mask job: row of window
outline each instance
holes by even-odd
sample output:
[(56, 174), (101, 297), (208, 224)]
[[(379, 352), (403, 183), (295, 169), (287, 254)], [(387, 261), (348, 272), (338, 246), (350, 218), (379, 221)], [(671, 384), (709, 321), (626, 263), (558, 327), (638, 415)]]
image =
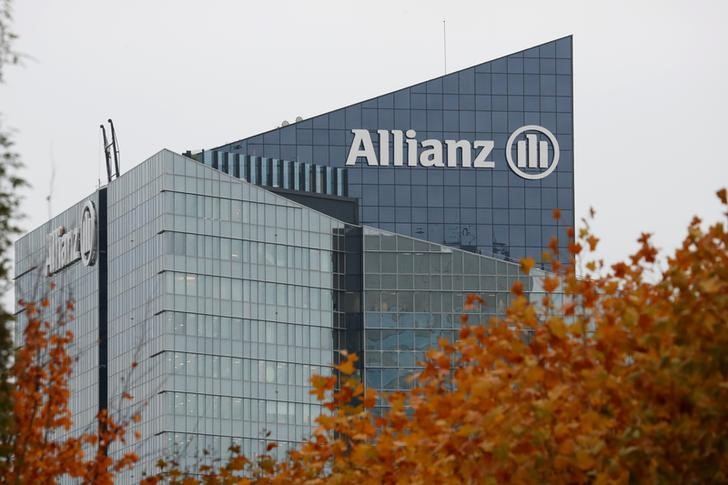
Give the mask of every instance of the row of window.
[(321, 413), (322, 409), (319, 405), (241, 398), (174, 392), (171, 411), (175, 415), (230, 420), (244, 420), (260, 424), (271, 423), (309, 425), (315, 424), (315, 420)]
[[(372, 228), (367, 228), (364, 237), (364, 247), (367, 252), (379, 251), (418, 252), (429, 252), (453, 255), (453, 266), (458, 274), (463, 272), (458, 270), (460, 254), (464, 258), (463, 267), (468, 268), (480, 268), (475, 274), (489, 274), (517, 276), (521, 273), (519, 264), (510, 263), (492, 258), (484, 257), (468, 252), (444, 248), (438, 244), (431, 243), (414, 239), (400, 235), (380, 232)], [(449, 235), (453, 237), (453, 241), (445, 240), (447, 244), (459, 242), (474, 230), (473, 226), (453, 224), (447, 226)], [(502, 236), (503, 232), (500, 226), (493, 226), (494, 235)], [(491, 264), (495, 264), (495, 273), (491, 268)], [(503, 225), (507, 234), (508, 226)], [(492, 242), (500, 241), (499, 238)], [(429, 224), (433, 226), (439, 225)]]
[(284, 284), (299, 286), (332, 288), (344, 276), (326, 272), (298, 269), (294, 267), (273, 267), (260, 264), (234, 264), (210, 258), (201, 258), (182, 256), (170, 256), (164, 259), (164, 270), (171, 270), (184, 273), (194, 273), (208, 275), (218, 275), (225, 277), (238, 279), (277, 282)]
[[(364, 313), (364, 324), (366, 329), (374, 329), (381, 328), (385, 329), (398, 328), (404, 328), (408, 329), (419, 328), (425, 329), (436, 328), (443, 328), (447, 329), (460, 327), (462, 313), (445, 314), (424, 312), (425, 313), (389, 313), (369, 312)], [(483, 311), (477, 312), (467, 312), (471, 322), (480, 323), (486, 323), (491, 316), (503, 315), (507, 306), (505, 302), (506, 295), (502, 294), (502, 299), (497, 300), (495, 304), (491, 304), (481, 307)]]
[[(200, 433), (198, 428), (195, 432), (181, 433), (164, 433), (167, 437), (167, 450), (170, 455), (180, 459), (180, 468), (184, 469), (185, 457), (191, 460), (188, 465), (197, 467), (202, 463), (216, 464), (214, 461), (229, 457), (230, 446), (238, 446), (246, 457), (252, 458), (262, 454), (272, 455), (282, 459), (289, 448), (298, 445), (302, 439), (294, 439), (287, 441), (267, 436), (268, 429), (264, 428), (252, 430), (252, 434), (256, 438), (242, 438), (243, 433), (234, 434), (232, 429), (224, 436)], [(160, 455), (156, 449), (148, 458), (147, 465), (156, 471), (155, 464)], [(275, 441), (279, 446), (272, 450), (267, 450), (266, 446), (271, 441)], [(308, 437), (307, 433), (304, 438)]]
[[(452, 342), (457, 332), (452, 330), (413, 330), (409, 329), (389, 330), (375, 330), (366, 328), (365, 333), (365, 348), (367, 352), (377, 350), (392, 351), (399, 350), (406, 351), (413, 350), (424, 351), (431, 348), (437, 348), (439, 339), (442, 337)], [(408, 366), (414, 366), (413, 362)]]
[(167, 292), (176, 295), (191, 297), (201, 297), (241, 302), (247, 302), (270, 305), (307, 309), (329, 311), (333, 311), (333, 291), (329, 289), (316, 288), (246, 280), (186, 273), (166, 272), (165, 280)]
[(318, 310), (298, 308), (290, 306), (267, 305), (262, 303), (233, 301), (216, 298), (194, 297), (179, 295), (167, 294), (160, 302), (159, 308), (169, 309), (173, 308), (178, 311), (197, 313), (215, 314), (227, 317), (234, 317), (245, 315), (253, 319), (276, 321), (306, 325), (314, 325), (331, 326), (337, 313), (327, 310)]
[[(451, 135), (457, 134), (456, 139), (469, 139), (489, 137), (499, 134), (509, 134), (516, 128), (526, 124), (538, 124), (550, 127), (559, 135), (572, 134), (571, 97), (543, 98), (536, 96), (475, 96), (475, 109), (458, 109), (457, 105), (463, 98), (456, 96), (429, 95), (427, 109), (363, 109), (359, 128), (374, 130), (381, 129), (414, 129), (421, 138), (447, 139)], [(249, 144), (248, 149), (252, 154), (264, 149), (268, 153), (272, 147), (280, 148), (282, 153), (293, 153), (291, 149), (304, 146), (350, 147), (353, 140), (352, 131), (339, 127), (330, 129), (297, 129), (295, 139), (279, 144)], [(322, 174), (312, 178), (309, 184), (300, 184), (300, 190), (326, 189), (327, 178)], [(253, 183), (289, 188), (284, 180), (266, 184), (258, 178)], [(218, 153), (220, 158), (238, 155), (229, 152), (205, 152), (211, 154)], [(246, 158), (259, 158), (255, 155), (239, 155)], [(279, 159), (263, 157), (263, 161)]]
[(300, 207), (273, 204), (269, 202), (262, 203), (178, 192), (163, 192), (163, 208), (165, 213), (195, 217), (200, 219), (239, 222), (246, 224), (285, 228), (304, 231), (322, 232), (326, 234), (331, 234), (335, 227), (340, 227), (342, 223), (308, 211), (304, 212)]
[[(212, 434), (211, 438), (222, 437), (222, 442), (232, 439), (238, 439), (242, 441), (259, 438), (262, 442), (265, 437), (285, 450), (296, 446), (302, 441), (311, 436), (312, 425), (285, 424), (276, 422), (261, 423), (253, 421), (239, 420), (217, 420), (209, 418), (185, 415), (170, 416), (175, 431), (193, 433), (201, 430)], [(207, 460), (212, 464), (217, 464), (214, 457), (227, 456), (226, 449), (204, 452), (200, 449), (193, 448), (194, 442), (175, 453), (175, 460), (179, 462), (181, 470), (185, 468), (185, 454), (190, 461), (189, 465), (197, 469), (203, 460)], [(285, 451), (276, 449), (271, 452), (275, 456), (276, 452), (281, 459), (285, 459)], [(261, 445), (255, 453), (261, 453), (265, 451), (265, 445)], [(245, 456), (255, 456), (249, 454)]]
[[(300, 140), (297, 134), (322, 130), (360, 128), (368, 113), (381, 116), (387, 113), (404, 112), (419, 110), (444, 110), (462, 111), (487, 110), (506, 111), (510, 109), (556, 112), (571, 112), (572, 79), (570, 75), (534, 74), (501, 74), (477, 73), (471, 80), (472, 85), (464, 89), (438, 89), (437, 79), (427, 84), (432, 87), (429, 92), (419, 91), (415, 88), (406, 89), (363, 103), (351, 106), (263, 134), (252, 137), (233, 145), (233, 149), (244, 151), (252, 145), (264, 144), (269, 145), (292, 145), (298, 143), (306, 143), (307, 139)], [(308, 143), (313, 141), (313, 135)]]
[[(366, 206), (361, 208), (361, 214), (365, 224), (371, 224), (374, 220), (381, 229), (388, 230), (387, 226), (406, 227), (411, 229), (406, 234), (421, 238), (439, 236), (438, 241), (447, 244), (462, 242), (466, 246), (481, 245), (489, 245), (493, 242), (509, 242), (512, 233), (513, 245), (546, 247), (551, 237), (566, 239), (566, 228), (556, 223), (553, 219), (551, 210), (520, 210), (516, 209), (495, 211), (465, 208), (459, 209), (413, 209), (411, 213), (419, 213), (416, 218), (409, 217), (409, 208)], [(572, 211), (562, 211), (562, 214), (572, 215)]]
[[(498, 99), (493, 100), (502, 111), (496, 111), (486, 106), (493, 106), (490, 97), (483, 96), (479, 110), (469, 109), (443, 109), (439, 107), (431, 107), (427, 109), (375, 110), (362, 109), (362, 122), (354, 128), (374, 130), (387, 129), (415, 130), (421, 138), (447, 139), (449, 134), (457, 134), (456, 139), (491, 139), (497, 134), (507, 135), (524, 124), (537, 124), (548, 127), (557, 135), (572, 134), (571, 97), (551, 98), (554, 102), (535, 96), (515, 96), (503, 97), (503, 101), (508, 103), (508, 107), (500, 106)], [(350, 147), (353, 140), (352, 130), (338, 129), (320, 129), (308, 130), (298, 128), (295, 143), (267, 145), (250, 144), (247, 149), (254, 155), (263, 148), (267, 154), (274, 147), (279, 148), (282, 153), (293, 153), (292, 149), (305, 146), (343, 148)], [(428, 103), (443, 105), (443, 98), (440, 94), (437, 98), (428, 99)], [(226, 152), (219, 152), (228, 155), (233, 155)]]
[(206, 315), (190, 313), (172, 312), (166, 312), (168, 320), (173, 322), (175, 335), (183, 335), (228, 340), (239, 342), (262, 343), (326, 349), (332, 349), (333, 330), (329, 327), (298, 325), (287, 323), (278, 323), (269, 321), (222, 317), (215, 315)]
[[(406, 217), (416, 217), (417, 213), (409, 213), (409, 207), (425, 208), (430, 207), (435, 209), (448, 208), (480, 208), (489, 210), (501, 208), (524, 209), (538, 209), (545, 208), (550, 210), (556, 207), (563, 209), (571, 209), (573, 205), (573, 191), (569, 188), (544, 188), (540, 190), (532, 188), (479, 186), (461, 187), (459, 183), (448, 186), (437, 185), (437, 181), (424, 182), (422, 186), (392, 185), (391, 177), (386, 180), (391, 185), (383, 184), (375, 180), (369, 183), (365, 183), (358, 188), (357, 194), (366, 197), (366, 205), (375, 205), (407, 208)], [(439, 222), (426, 217), (425, 221)]]
[[(402, 314), (415, 312), (438, 313), (463, 313), (465, 300), (468, 293), (440, 291), (379, 291), (366, 289), (364, 296), (364, 307), (366, 312), (385, 312)], [(501, 300), (507, 301), (508, 292), (483, 295), (487, 305), (492, 305)]]
[(406, 368), (417, 371), (421, 370), (420, 365), (425, 360), (426, 354), (426, 349), (437, 347), (437, 341), (435, 344), (426, 346), (425, 350), (409, 351), (389, 351), (369, 350), (364, 353), (365, 366), (367, 370), (372, 367)]
[[(411, 234), (416, 237), (433, 239), (438, 238), (443, 244), (464, 247), (474, 251), (482, 247), (488, 249), (479, 253), (487, 256), (494, 255), (500, 259), (507, 255), (507, 247), (523, 249), (527, 247), (530, 252), (536, 251), (539, 256), (549, 245), (552, 238), (558, 238), (559, 248), (567, 248), (568, 239), (565, 228), (554, 225), (486, 224), (476, 224), (472, 222), (460, 222), (459, 217), (454, 217), (451, 224), (421, 223), (413, 224), (405, 223), (383, 222), (377, 223), (382, 229), (396, 231), (402, 234)], [(509, 260), (519, 262), (518, 258)], [(502, 251), (496, 250), (500, 246)]]
[(513, 284), (518, 278), (499, 276), (472, 276), (450, 275), (408, 274), (365, 274), (365, 288), (374, 290), (378, 289), (389, 290), (432, 290), (477, 292), (484, 291), (509, 291)]
[(296, 230), (289, 228), (278, 228), (261, 225), (254, 225), (228, 221), (214, 221), (191, 216), (173, 215), (169, 214), (163, 216), (156, 232), (164, 230), (200, 234), (210, 234), (216, 237), (220, 237), (249, 240), (264, 241), (293, 245), (297, 247), (308, 247), (324, 249), (330, 249), (338, 244), (337, 237), (342, 231), (339, 227), (330, 233)]
[[(519, 87), (516, 83), (509, 92), (505, 92), (500, 85), (496, 86), (496, 92), (488, 93), (486, 86), (479, 94), (431, 93), (417, 93), (411, 94), (409, 106), (386, 107), (373, 105), (361, 107), (361, 119), (366, 120), (370, 112), (382, 114), (388, 112), (431, 110), (473, 111), (480, 110), (507, 111), (511, 110), (526, 111), (559, 112), (570, 113), (572, 109), (570, 94), (554, 93), (556, 79), (550, 76), (541, 77), (528, 75), (523, 78), (524, 83), (519, 93)], [(316, 130), (340, 128), (344, 125), (330, 125), (323, 128), (298, 126), (296, 131), (311, 130), (316, 134)], [(280, 139), (283, 144), (290, 142), (293, 137), (282, 135)], [(496, 84), (500, 83), (503, 78), (496, 74)], [(263, 142), (270, 143), (274, 136)], [(486, 74), (479, 78), (484, 82)], [(354, 118), (356, 114), (352, 112), (350, 117)]]
[(298, 269), (310, 271), (332, 272), (336, 267), (343, 268), (343, 255), (338, 255), (331, 251), (280, 244), (267, 243), (214, 236), (193, 234), (167, 231), (163, 235), (163, 246), (164, 254), (202, 258), (210, 258), (233, 263), (247, 263)]
[(366, 386), (377, 390), (388, 391), (407, 389), (413, 386), (414, 380), (419, 373), (419, 370), (408, 369), (404, 368), (385, 368), (367, 367), (365, 374), (365, 382)]
[(312, 375), (330, 375), (331, 371), (329, 367), (304, 364), (247, 359), (248, 358), (227, 357), (214, 355), (179, 352), (169, 353), (168, 360), (173, 359), (173, 374), (191, 377), (204, 377), (212, 379), (225, 379), (296, 386), (309, 386)]
[(496, 260), (461, 251), (441, 252), (429, 252), (425, 251), (409, 252), (402, 251), (392, 252), (371, 250), (366, 248), (364, 259), (365, 274), (374, 273), (385, 273), (469, 275), (506, 275), (517, 276), (519, 272), (518, 266), (502, 263), (498, 264)]
[[(195, 377), (175, 375), (167, 380), (170, 389), (203, 394), (232, 396), (239, 397), (253, 397), (259, 399), (281, 400), (289, 402), (308, 403), (316, 403), (316, 398), (310, 393), (311, 385), (302, 386), (289, 384), (270, 384), (262, 382), (255, 382), (225, 379), (215, 379), (204, 377)], [(329, 365), (331, 362), (331, 355), (329, 351)]]
[[(394, 185), (401, 187), (412, 185), (475, 187), (483, 188), (498, 187), (528, 188), (532, 189), (553, 188), (559, 185), (566, 187), (572, 186), (571, 173), (573, 169), (573, 152), (563, 146), (571, 138), (567, 135), (562, 135), (560, 139), (560, 156), (559, 167), (554, 177), (550, 176), (538, 181), (528, 181), (518, 176), (505, 164), (497, 164), (491, 169), (467, 168), (460, 167), (456, 169), (445, 167), (425, 167), (395, 166), (371, 167), (361, 164), (347, 168), (350, 185), (356, 185), (362, 183), (381, 185)], [(504, 160), (505, 152), (494, 152), (494, 161)], [(455, 133), (444, 133), (443, 138), (450, 139), (457, 138)], [(504, 135), (503, 146), (508, 137)], [(437, 134), (431, 138), (440, 138)], [(563, 173), (567, 174), (563, 177), (558, 176)], [(556, 184), (556, 180), (562, 183)]]

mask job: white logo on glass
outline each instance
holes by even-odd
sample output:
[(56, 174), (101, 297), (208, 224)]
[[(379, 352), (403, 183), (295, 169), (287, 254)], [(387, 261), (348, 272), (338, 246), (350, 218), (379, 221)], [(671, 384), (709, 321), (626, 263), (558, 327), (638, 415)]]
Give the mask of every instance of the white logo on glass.
[(84, 265), (91, 266), (95, 264), (97, 253), (97, 218), (95, 206), (93, 202), (89, 200), (86, 203), (82, 212), (79, 247), (80, 245), (80, 256)]
[(87, 201), (82, 210), (80, 226), (67, 230), (62, 225), (47, 235), (48, 246), (47, 244), (46, 274), (50, 276), (80, 259), (87, 266), (94, 266), (97, 256), (97, 216), (95, 206), (92, 201)]
[[(512, 171), (524, 179), (535, 180), (544, 178), (555, 170), (559, 162), (560, 152), (558, 143), (552, 132), (545, 128), (537, 125), (526, 125), (513, 132), (506, 143), (506, 159)], [(549, 162), (549, 144), (551, 145), (553, 153)], [(514, 143), (515, 141), (516, 160), (513, 159)], [(547, 139), (540, 139), (542, 134)]]

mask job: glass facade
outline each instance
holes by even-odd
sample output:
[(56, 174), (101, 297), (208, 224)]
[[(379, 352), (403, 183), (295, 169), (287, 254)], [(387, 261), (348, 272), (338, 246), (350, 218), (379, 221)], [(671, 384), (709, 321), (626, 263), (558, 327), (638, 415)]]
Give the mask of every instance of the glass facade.
[[(322, 407), (308, 394), (310, 375), (329, 373), (335, 348), (340, 348), (347, 317), (343, 308), (347, 288), (343, 274), (348, 260), (346, 233), (355, 229), (260, 188), (234, 179), (179, 155), (165, 152), (129, 173), (130, 184), (119, 183), (118, 197), (110, 192), (110, 239), (114, 241), (115, 201), (123, 205), (136, 200), (137, 207), (120, 207), (118, 229), (128, 228), (121, 240), (134, 241), (136, 256), (129, 255), (132, 261), (118, 261), (119, 277), (148, 285), (136, 293), (150, 297), (160, 288), (159, 304), (125, 298), (123, 287), (109, 292), (123, 301), (119, 329), (130, 337), (112, 336), (125, 351), (110, 368), (111, 381), (137, 351), (130, 320), (143, 322), (137, 332), (146, 342), (159, 335), (160, 341), (144, 352), (149, 373), (160, 380), (146, 378), (140, 395), (158, 394), (157, 416), (147, 411), (145, 421), (159, 419), (158, 425), (143, 430), (143, 436), (155, 435), (157, 443), (150, 443), (143, 456), (153, 459), (163, 450), (194, 461), (204, 448), (219, 457), (233, 443), (238, 443), (249, 456), (261, 451), (266, 439), (280, 442), (282, 450), (309, 435)], [(153, 179), (153, 170), (161, 170), (159, 184), (146, 191), (142, 185)], [(127, 231), (133, 226), (156, 241), (149, 244)], [(113, 252), (110, 245), (110, 281), (115, 281)], [(129, 270), (135, 266), (148, 274), (135, 278)], [(127, 220), (136, 211), (141, 219)], [(153, 226), (146, 232), (142, 220)], [(360, 309), (353, 307), (355, 319)], [(148, 260), (160, 255), (156, 263)], [(117, 390), (124, 384), (116, 380)]]
[[(516, 280), (522, 281), (524, 290), (535, 303), (543, 297), (541, 283), (544, 273), (535, 269), (529, 276), (522, 275), (518, 264), (408, 237), (365, 226), (364, 235), (364, 378), (366, 386), (385, 391), (405, 390), (413, 386), (419, 363), (424, 361), (426, 349), (437, 348), (440, 337), (452, 341), (456, 338), (460, 327), (460, 315), (467, 314), (470, 324), (487, 323), (491, 317), (503, 315), (511, 300), (510, 290)], [(469, 310), (463, 308), (468, 293), (479, 294), (486, 303)]]
[[(559, 207), (562, 212), (562, 225), (574, 227), (573, 200), (572, 37), (567, 37), (551, 42), (283, 127), (224, 145), (205, 153), (210, 163), (213, 157), (233, 153), (269, 159), (283, 159), (344, 168), (354, 136), (352, 129), (366, 129), (373, 133), (373, 146), (379, 154), (377, 130), (416, 130), (418, 140), (493, 140), (495, 147), (488, 159), (494, 162), (494, 168), (398, 166), (369, 166), (361, 160), (348, 168), (348, 194), (360, 200), (360, 219), (362, 223), (405, 235), (515, 261), (529, 255), (540, 262), (542, 249), (547, 246), (551, 237), (558, 234), (565, 250), (567, 240), (552, 219), (552, 209)], [(532, 124), (545, 127), (555, 135), (560, 147), (560, 160), (554, 173), (540, 180), (526, 180), (508, 169), (505, 148), (509, 135), (520, 127)], [(394, 158), (394, 138), (389, 137), (389, 160)]]
[[(210, 459), (221, 456), (235, 442), (250, 456), (260, 452), (270, 439), (280, 443), (281, 452), (309, 435), (322, 408), (309, 393), (311, 374), (330, 374), (335, 349), (356, 346), (361, 339), (361, 230), (180, 155), (162, 151), (108, 185), (108, 246), (99, 250), (108, 263), (108, 406), (114, 411), (140, 408), (144, 419), (129, 432), (140, 431), (143, 439), (114, 451), (135, 450), (142, 458), (138, 467), (125, 478), (138, 479), (142, 470), (152, 471), (159, 456), (175, 456), (183, 464), (197, 462), (203, 450), (211, 451)], [(99, 266), (87, 267), (76, 261), (51, 278), (59, 284), (53, 295), (58, 300), (71, 291), (80, 302), (73, 331), (81, 337), (73, 350), (80, 359), (74, 370), (72, 408), (79, 429), (89, 425), (99, 408), (99, 310), (96, 279)], [(64, 214), (21, 239), (16, 246), (19, 296), (43, 275), (31, 270), (43, 267), (46, 235), (68, 217)], [(135, 397), (131, 402), (122, 399), (125, 392)]]
[[(61, 227), (68, 229), (79, 227), (82, 209), (88, 199), (98, 205), (97, 193), (71, 207), (33, 231), (18, 239), (15, 244), (15, 300), (38, 301), (44, 296), (48, 296), (50, 303), (42, 316), (54, 324), (53, 329), (59, 328), (55, 308), (63, 308), (68, 300), (74, 300), (73, 319), (65, 323), (64, 328), (73, 332), (74, 340), (68, 350), (70, 355), (77, 358), (69, 384), (69, 403), (74, 415), (74, 425), (70, 433), (80, 433), (88, 423), (92, 421), (99, 409), (99, 363), (98, 346), (99, 336), (98, 321), (99, 301), (98, 266), (86, 267), (79, 261), (63, 269), (53, 277), (58, 289), (50, 291), (45, 267), (49, 234)], [(15, 341), (20, 342), (24, 327), (25, 318), (19, 317), (15, 329)], [(21, 307), (16, 305), (16, 312), (21, 311)]]

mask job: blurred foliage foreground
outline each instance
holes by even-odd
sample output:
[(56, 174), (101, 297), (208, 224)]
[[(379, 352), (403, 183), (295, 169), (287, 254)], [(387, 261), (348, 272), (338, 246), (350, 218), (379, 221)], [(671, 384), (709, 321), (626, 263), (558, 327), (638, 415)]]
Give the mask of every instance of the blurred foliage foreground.
[[(144, 483), (529, 483), (719, 483), (728, 481), (728, 236), (724, 222), (717, 222), (704, 231), (695, 217), (681, 246), (662, 263), (647, 233), (640, 237), (638, 250), (626, 261), (607, 267), (593, 256), (599, 240), (586, 227), (571, 237), (570, 260), (579, 261), (584, 273), (577, 278), (575, 264), (560, 265), (555, 240), (545, 256), (553, 272), (543, 281), (547, 296), (536, 306), (528, 301), (518, 283), (511, 290), (517, 297), (505, 318), (482, 325), (464, 318), (457, 342), (440, 341), (439, 348), (430, 350), (413, 390), (384, 396), (392, 410), (382, 417), (371, 416), (377, 395), (354, 376), (357, 356), (343, 353), (336, 376), (312, 378), (313, 392), (331, 412), (320, 417), (313, 436), (278, 462), (270, 453), (276, 443), (268, 444), (268, 453), (249, 459), (233, 448), (229, 460), (183, 472), (173, 460), (159, 460), (157, 474), (143, 479)], [(67, 381), (72, 368), (65, 349), (73, 335), (53, 331), (33, 303), (26, 303), (26, 342), (14, 363), (14, 428), (5, 438), (0, 480), (9, 483), (53, 482), (67, 474), (89, 483), (112, 483), (118, 472), (132, 466), (137, 459), (132, 453), (111, 459), (105, 453), (111, 443), (125, 439), (125, 427), (140, 418), (136, 412), (123, 418), (99, 415), (98, 429), (79, 438), (55, 441), (51, 432), (70, 428)], [(556, 309), (550, 296), (557, 290), (566, 293), (565, 306)], [(467, 306), (486, 304), (478, 296), (470, 295)], [(521, 267), (527, 273), (535, 262), (526, 258)], [(725, 209), (726, 189), (717, 192)]]

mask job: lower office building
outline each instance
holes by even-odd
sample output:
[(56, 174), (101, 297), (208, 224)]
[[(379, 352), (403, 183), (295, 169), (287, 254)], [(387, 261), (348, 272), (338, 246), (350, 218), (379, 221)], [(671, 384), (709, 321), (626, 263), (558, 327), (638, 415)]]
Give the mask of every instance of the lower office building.
[[(401, 94), (392, 93), (391, 121), (386, 108), (344, 107), (342, 126), (336, 126), (336, 112), (327, 115), (326, 129), (317, 116), (306, 129), (307, 120), (280, 128), (277, 135), (263, 134), (260, 144), (244, 141), (186, 156), (162, 150), (16, 242), (16, 295), (32, 299), (38, 283), (51, 278), (57, 285), (50, 295), (55, 304), (71, 297), (76, 303), (75, 319), (68, 324), (75, 336), (72, 352), (78, 357), (71, 381), (75, 433), (89, 425), (99, 409), (129, 407), (121, 395), (128, 390), (143, 407), (143, 420), (130, 432), (141, 431), (142, 439), (127, 445), (141, 456), (140, 464), (126, 477), (130, 482), (153, 470), (158, 457), (174, 455), (184, 464), (196, 463), (203, 449), (220, 456), (234, 442), (249, 456), (261, 452), (268, 440), (278, 441), (283, 451), (309, 436), (323, 407), (309, 394), (311, 374), (329, 374), (341, 348), (360, 354), (360, 374), (367, 386), (384, 391), (406, 389), (427, 349), (456, 336), (466, 293), (483, 295), (486, 305), (471, 312), (471, 321), (483, 321), (506, 310), (513, 281), (521, 279), (532, 298), (539, 299), (539, 272), (523, 277), (516, 259), (546, 247), (544, 239), (573, 225), (573, 170), (571, 166), (570, 37), (455, 73), (448, 76), (406, 89), (410, 107), (402, 107)], [(467, 123), (471, 112), (495, 116), (503, 109), (509, 121), (511, 108), (522, 128), (491, 127), (489, 132)], [(413, 136), (407, 124), (417, 122), (421, 88), (425, 95), (426, 122), (421, 138)], [(460, 132), (429, 130), (427, 123), (445, 123), (455, 111)], [(538, 94), (526, 94), (532, 70), (537, 70)], [(376, 110), (381, 130), (362, 119), (369, 109)], [(562, 228), (549, 215), (563, 201)], [(457, 164), (438, 158), (437, 146), (455, 157)], [(489, 73), (488, 95), (474, 82)], [(569, 90), (556, 89), (561, 75), (569, 78)], [(521, 94), (508, 94), (519, 79)], [(506, 80), (505, 94), (499, 94), (501, 78)], [(569, 122), (559, 121), (563, 107)], [(341, 153), (338, 142), (351, 145)], [(380, 140), (367, 141), (376, 132)]]

